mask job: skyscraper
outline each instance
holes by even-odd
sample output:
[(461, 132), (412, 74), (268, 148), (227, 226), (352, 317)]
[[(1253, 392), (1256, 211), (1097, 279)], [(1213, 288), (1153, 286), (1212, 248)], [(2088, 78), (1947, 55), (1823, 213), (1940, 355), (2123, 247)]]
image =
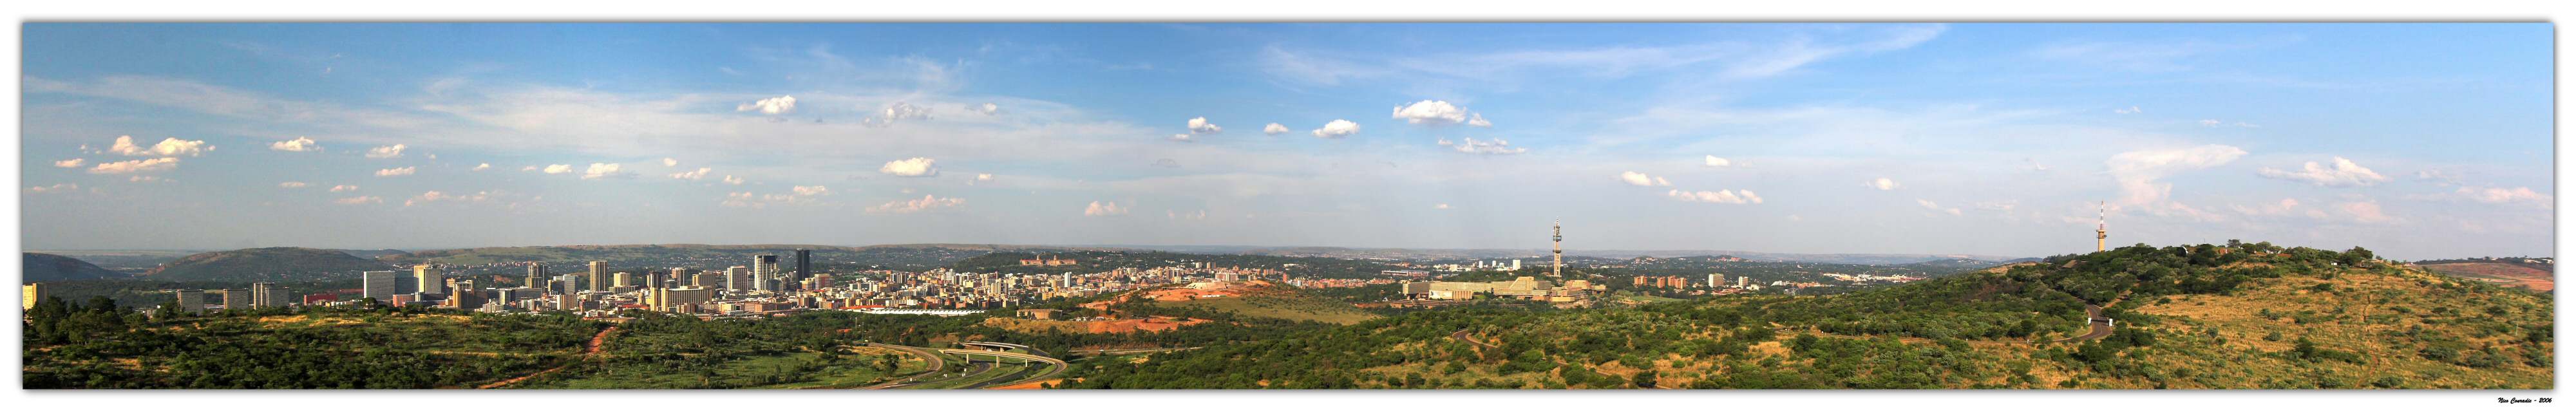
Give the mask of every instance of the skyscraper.
[(447, 294), (445, 280), (440, 270), (428, 264), (420, 264), (413, 267), (413, 276), (417, 284), (415, 290), (420, 293)]
[(811, 251), (808, 249), (800, 249), (795, 250), (795, 272), (792, 276), (788, 287), (792, 290), (799, 288), (805, 279), (815, 276), (811, 266)]
[(546, 269), (541, 262), (526, 262), (526, 281), (520, 286), (527, 287), (542, 287), (549, 276)]
[(175, 303), (179, 310), (193, 312), (204, 310), (203, 290), (195, 289), (175, 289), (168, 291), (174, 294)]
[(43, 300), (47, 295), (43, 283), (30, 283), (22, 286), (22, 310), (30, 310), (37, 303)]
[(738, 292), (752, 289), (753, 274), (750, 270), (743, 266), (733, 266), (725, 269), (725, 283), (724, 288), (728, 291), (733, 291)]
[(280, 307), (286, 306), (289, 302), (290, 297), (286, 289), (273, 283), (254, 283), (249, 290), (251, 294), (251, 307), (257, 308)]
[(780, 274), (778, 266), (779, 262), (779, 256), (771, 254), (755, 255), (752, 269), (752, 289), (766, 291), (774, 291), (778, 290), (776, 279)]
[(588, 288), (585, 290), (605, 290), (610, 288), (611, 281), (606, 261), (588, 261), (587, 266)]
[(362, 275), (362, 297), (374, 299), (381, 303), (390, 303), (393, 295), (398, 294), (398, 274), (394, 271), (364, 271)]
[(1562, 256), (1562, 230), (1561, 219), (1554, 224), (1552, 239), (1554, 245), (1553, 249), (1554, 257), (1553, 264), (1551, 270), (1551, 277), (1561, 277), (1563, 261)]
[(612, 288), (624, 288), (636, 286), (635, 276), (629, 272), (617, 272), (612, 275)]

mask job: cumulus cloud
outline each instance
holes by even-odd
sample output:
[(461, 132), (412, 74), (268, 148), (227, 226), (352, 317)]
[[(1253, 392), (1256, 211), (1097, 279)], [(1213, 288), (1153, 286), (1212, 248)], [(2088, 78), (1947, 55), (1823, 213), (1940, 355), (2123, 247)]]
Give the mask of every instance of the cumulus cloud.
[(1274, 136), (1292, 131), (1287, 127), (1278, 123), (1268, 123), (1263, 129), (1264, 134)]
[(436, 202), (482, 202), (496, 197), (498, 193), (491, 191), (479, 191), (475, 193), (462, 195), (450, 194), (439, 191), (427, 191), (422, 194), (408, 199), (404, 203), (405, 207)]
[(168, 181), (156, 176), (132, 176), (128, 178), (128, 182), (166, 182)]
[(744, 184), (744, 179), (735, 176), (727, 175), (721, 181), (729, 185), (739, 185)]
[(2543, 208), (2551, 208), (2554, 201), (2554, 196), (2535, 191), (2528, 187), (2503, 188), (2499, 187), (2459, 187), (2453, 193), (2459, 198), (2484, 203), (2501, 204), (2527, 202)]
[(878, 114), (867, 119), (862, 120), (862, 124), (871, 127), (885, 127), (899, 121), (910, 120), (925, 120), (931, 118), (931, 110), (926, 107), (915, 106), (904, 102), (895, 102), (878, 111)]
[(2267, 167), (2259, 169), (2258, 174), (2264, 177), (2308, 183), (2319, 186), (2368, 186), (2392, 180), (2342, 157), (2332, 157), (2332, 167), (2322, 167), (2318, 162), (2306, 162), (2301, 170), (2289, 171)]
[(2438, 185), (2458, 185), (2462, 183), (2460, 175), (2455, 172), (2442, 169), (2428, 169), (2417, 172), (2416, 177), (2420, 179), (2434, 182)]
[(1863, 182), (1865, 186), (1879, 190), (1893, 190), (1901, 186), (1900, 184), (1888, 178), (1881, 177), (1870, 181)]
[(407, 148), (405, 144), (396, 144), (388, 146), (382, 146), (369, 149), (364, 156), (368, 158), (376, 158), (381, 159), (401, 157)]
[(1356, 133), (1360, 130), (1360, 126), (1356, 123), (1341, 119), (1337, 119), (1328, 123), (1321, 128), (1311, 131), (1311, 134), (1319, 138), (1329, 138), (1336, 139), (1349, 136)]
[(2360, 201), (2337, 204), (2337, 207), (2357, 223), (2381, 223), (2390, 222), (2396, 219), (2385, 214), (2376, 201)]
[(2197, 122), (2204, 127), (2215, 127), (2220, 125), (2224, 122), (2214, 119), (2204, 119)]
[(348, 191), (354, 191), (359, 189), (359, 186), (353, 185), (335, 185), (327, 191), (334, 193)]
[(620, 163), (592, 163), (585, 170), (580, 179), (588, 180), (593, 179), (629, 177), (634, 173), (623, 171)]
[(1621, 181), (1634, 186), (1670, 186), (1670, 183), (1662, 177), (1654, 177), (1643, 173), (1631, 171), (1621, 172), (1619, 178)]
[(1223, 132), (1223, 128), (1207, 121), (1205, 117), (1196, 117), (1188, 120), (1186, 124), (1189, 131), (1194, 134), (1214, 134)]
[(131, 160), (115, 162), (99, 163), (88, 169), (88, 173), (99, 174), (118, 174), (165, 171), (174, 169), (180, 159), (173, 157), (162, 157), (160, 158)]
[(2208, 168), (2226, 164), (2247, 154), (2244, 150), (2232, 146), (2213, 144), (2190, 148), (2142, 150), (2118, 153), (2106, 161), (2110, 173), (2120, 187), (2122, 196), (2118, 204), (2132, 206), (2162, 204), (2170, 193), (2171, 184), (2159, 181), (2164, 177), (2184, 171)]
[(1194, 136), (1189, 134), (1175, 134), (1166, 139), (1168, 140), (1182, 142), (1190, 142), (1194, 141)]
[(972, 111), (986, 115), (993, 115), (997, 114), (999, 110), (999, 106), (994, 103), (985, 103), (980, 105), (972, 107)]
[(1475, 127), (1491, 127), (1492, 123), (1486, 119), (1480, 114), (1471, 114), (1470, 118), (1466, 123), (1467, 125)]
[(919, 157), (890, 161), (882, 165), (879, 171), (885, 174), (903, 177), (920, 177), (935, 176), (937, 172), (934, 159)]
[(1126, 215), (1129, 209), (1115, 202), (1092, 201), (1084, 212), (1084, 216), (1109, 216)]
[(318, 151), (323, 149), (315, 141), (306, 137), (300, 136), (294, 139), (274, 142), (269, 145), (272, 150), (281, 151), (297, 152)]
[(375, 175), (380, 177), (401, 176), (413, 175), (416, 171), (416, 167), (402, 167), (400, 168), (395, 168), (381, 169), (375, 172)]
[(478, 165), (470, 169), (472, 171), (482, 171), (489, 170), (492, 166), (487, 163), (479, 163)]
[(702, 167), (693, 171), (676, 173), (668, 175), (672, 178), (684, 180), (699, 180), (708, 175), (711, 169)]
[(28, 188), (27, 191), (33, 193), (51, 193), (73, 191), (79, 188), (78, 184), (68, 183), (61, 183), (48, 186), (36, 186)]
[(168, 138), (149, 147), (138, 146), (130, 136), (120, 136), (113, 143), (107, 152), (121, 155), (143, 157), (201, 156), (205, 152), (215, 149), (201, 140), (182, 140), (175, 138)]
[[(1470, 118), (1470, 112), (1445, 101), (1431, 100), (1424, 100), (1395, 107), (1392, 112), (1392, 119), (1404, 120), (1411, 124), (1435, 125), (1433, 126), (1466, 123)], [(1482, 121), (1481, 116), (1476, 116), (1475, 120)]]
[(1455, 151), (1471, 154), (1506, 155), (1525, 153), (1527, 148), (1514, 148), (1506, 141), (1500, 138), (1489, 141), (1478, 141), (1472, 138), (1463, 138), (1458, 142), (1453, 142), (1446, 139), (1441, 139), (1437, 142), (1442, 146), (1452, 147)]
[(867, 208), (866, 211), (874, 213), (913, 213), (940, 208), (957, 207), (965, 205), (965, 200), (957, 198), (943, 198), (932, 195), (926, 195), (921, 198), (890, 202)]
[(78, 168), (87, 164), (86, 160), (82, 158), (75, 158), (52, 162), (55, 167), (64, 168)]
[(2115, 113), (2122, 114), (2132, 114), (2141, 113), (2142, 111), (2138, 106), (2133, 106), (2123, 109), (2114, 109)]
[(1718, 157), (1711, 155), (1704, 155), (1704, 165), (1710, 167), (1729, 167), (1732, 163), (1729, 159)]
[(541, 171), (546, 174), (562, 174), (572, 172), (572, 166), (565, 164), (555, 164), (546, 166)]
[(663, 158), (662, 163), (667, 167), (675, 167), (679, 163), (676, 159), (672, 158)]
[(1681, 201), (1692, 202), (1728, 204), (1759, 204), (1763, 202), (1762, 198), (1749, 190), (1738, 191), (1734, 190), (1706, 191), (1696, 191), (1668, 190), (1667, 196)]
[(764, 114), (773, 115), (792, 113), (796, 106), (796, 98), (789, 96), (778, 96), (780, 97), (767, 98), (748, 103), (744, 103), (737, 106), (737, 111), (757, 111)]
[(277, 185), (282, 188), (300, 188), (308, 186), (308, 184), (304, 182), (289, 181), (287, 182), (283, 182)]
[(354, 196), (356, 197), (341, 198), (333, 200), (333, 203), (347, 205), (352, 205), (376, 203), (383, 203), (382, 198), (374, 196)]
[(1962, 210), (1954, 207), (1949, 208), (1945, 208), (1932, 201), (1921, 199), (1917, 199), (1918, 204), (1928, 209), (1938, 212), (1946, 213), (1955, 216), (1962, 215)]
[(820, 185), (814, 186), (796, 186), (792, 187), (792, 191), (799, 196), (816, 196), (828, 194), (830, 193), (828, 188)]
[[(2290, 215), (2302, 211), (2299, 207), (2300, 203), (2296, 199), (2284, 198), (2276, 202), (2261, 204), (2254, 206), (2230, 205), (2230, 209), (2242, 214), (2250, 216), (2275, 216)], [(2319, 211), (2308, 210), (2314, 215), (2323, 213)]]

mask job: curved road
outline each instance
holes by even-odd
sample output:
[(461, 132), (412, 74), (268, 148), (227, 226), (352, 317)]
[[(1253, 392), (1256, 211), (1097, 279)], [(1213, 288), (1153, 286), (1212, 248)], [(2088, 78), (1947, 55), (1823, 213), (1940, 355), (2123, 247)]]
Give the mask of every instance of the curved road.
[(942, 358), (924, 348), (876, 343), (868, 343), (866, 346), (893, 349), (909, 352), (928, 360), (929, 366), (924, 372), (911, 376), (871, 386), (863, 387), (858, 389), (886, 389), (904, 386), (917, 382), (920, 378), (925, 378), (943, 371), (945, 366)]
[(1498, 349), (1498, 346), (1484, 343), (1473, 339), (1467, 336), (1471, 328), (1463, 328), (1449, 335), (1451, 338), (1469, 343), (1485, 349)]
[(939, 349), (940, 353), (963, 355), (983, 355), (1014, 358), (1029, 361), (1035, 361), (1049, 364), (1048, 368), (1044, 371), (1029, 377), (999, 384), (985, 385), (981, 381), (970, 385), (966, 388), (974, 388), (1007, 386), (1047, 379), (1064, 372), (1069, 366), (1062, 360), (1044, 356), (1006, 352), (963, 349)]

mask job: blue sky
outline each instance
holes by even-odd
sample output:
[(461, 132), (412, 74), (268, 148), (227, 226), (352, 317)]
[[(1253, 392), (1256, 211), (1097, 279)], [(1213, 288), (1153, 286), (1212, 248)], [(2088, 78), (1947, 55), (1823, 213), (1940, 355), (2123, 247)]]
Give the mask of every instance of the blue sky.
[(34, 24), (25, 25), (21, 205), (28, 249), (310, 247), (391, 248), (630, 243), (918, 243), (1311, 245), (1369, 247), (1545, 247), (1547, 221), (1564, 219), (1571, 249), (1727, 249), (1783, 252), (1952, 253), (2034, 256), (2089, 250), (2097, 202), (2108, 202), (2114, 244), (2216, 243), (2231, 239), (2338, 248), (2360, 245), (2402, 258), (2552, 254), (2552, 26), (2536, 24)]

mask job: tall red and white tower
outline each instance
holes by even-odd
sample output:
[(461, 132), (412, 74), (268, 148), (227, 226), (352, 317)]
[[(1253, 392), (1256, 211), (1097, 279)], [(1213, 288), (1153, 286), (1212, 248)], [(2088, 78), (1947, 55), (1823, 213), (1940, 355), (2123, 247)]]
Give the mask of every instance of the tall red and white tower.
[(2106, 203), (2097, 203), (2097, 252), (2106, 250), (2107, 242), (2107, 222)]
[(1563, 261), (1562, 256), (1562, 230), (1561, 219), (1554, 223), (1552, 239), (1554, 245), (1553, 250), (1553, 261), (1551, 277), (1557, 277), (1561, 278)]

